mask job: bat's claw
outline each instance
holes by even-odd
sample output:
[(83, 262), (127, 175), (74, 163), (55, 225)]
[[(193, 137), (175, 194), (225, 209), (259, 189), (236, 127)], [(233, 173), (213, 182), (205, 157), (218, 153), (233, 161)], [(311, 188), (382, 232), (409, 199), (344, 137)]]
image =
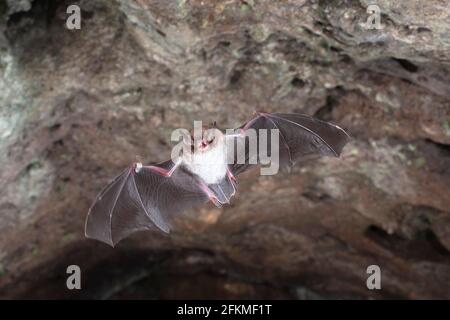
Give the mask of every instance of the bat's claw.
[(231, 171), (228, 169), (227, 172), (228, 177), (232, 182), (236, 184), (237, 180)]

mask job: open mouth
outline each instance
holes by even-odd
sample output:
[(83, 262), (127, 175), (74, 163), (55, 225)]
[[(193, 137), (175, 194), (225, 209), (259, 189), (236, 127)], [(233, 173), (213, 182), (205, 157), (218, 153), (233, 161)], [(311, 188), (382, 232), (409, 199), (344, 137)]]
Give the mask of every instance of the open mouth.
[(214, 137), (209, 140), (202, 140), (200, 145), (199, 148), (201, 150), (206, 150), (210, 144), (212, 144), (214, 140)]

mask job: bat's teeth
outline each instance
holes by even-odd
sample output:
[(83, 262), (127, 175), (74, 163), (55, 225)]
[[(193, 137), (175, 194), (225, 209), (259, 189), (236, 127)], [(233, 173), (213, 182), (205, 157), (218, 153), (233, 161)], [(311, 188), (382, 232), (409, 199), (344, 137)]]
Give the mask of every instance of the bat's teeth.
[(139, 173), (139, 172), (142, 168), (143, 167), (142, 163), (138, 162), (135, 164), (135, 172), (138, 173)]

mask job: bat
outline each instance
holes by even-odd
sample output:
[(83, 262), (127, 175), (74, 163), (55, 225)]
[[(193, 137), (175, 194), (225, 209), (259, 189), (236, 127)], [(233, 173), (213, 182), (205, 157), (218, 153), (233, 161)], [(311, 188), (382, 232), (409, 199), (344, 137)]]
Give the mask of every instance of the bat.
[[(231, 133), (224, 133), (216, 128), (215, 123), (212, 128), (202, 128), (198, 138), (191, 133), (183, 135), (183, 151), (180, 156), (154, 165), (144, 165), (140, 163), (134, 163), (127, 168), (101, 191), (90, 208), (86, 219), (85, 230), (86, 237), (101, 241), (112, 246), (133, 233), (142, 230), (159, 230), (165, 233), (170, 233), (173, 219), (186, 210), (210, 202), (219, 207), (230, 202), (237, 189), (237, 175), (260, 164), (262, 157), (262, 150), (269, 150), (266, 154), (270, 156), (278, 154), (277, 163), (281, 168), (290, 168), (301, 158), (309, 155), (338, 157), (350, 136), (337, 125), (302, 114), (268, 113), (258, 112), (253, 118)], [(265, 139), (268, 134), (263, 134), (272, 130), (278, 133), (275, 138)], [(251, 143), (256, 143), (257, 147), (252, 150)], [(251, 141), (250, 131), (256, 140)]]

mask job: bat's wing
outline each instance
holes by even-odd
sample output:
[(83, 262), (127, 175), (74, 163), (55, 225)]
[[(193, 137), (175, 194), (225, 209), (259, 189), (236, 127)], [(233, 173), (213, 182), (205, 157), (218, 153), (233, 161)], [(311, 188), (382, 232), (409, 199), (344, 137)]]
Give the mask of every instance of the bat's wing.
[[(245, 136), (242, 140), (242, 135), (232, 139), (227, 139), (228, 148), (234, 148), (234, 159), (231, 160), (233, 164), (230, 167), (231, 172), (236, 175), (246, 170), (259, 163), (260, 149), (259, 141), (261, 137), (260, 130), (267, 130), (267, 148), (269, 157), (271, 148), (270, 129), (279, 129), (279, 135), (278, 141), (279, 151), (279, 163), (281, 167), (294, 165), (296, 161), (305, 156), (310, 155), (335, 156), (338, 157), (349, 138), (348, 134), (342, 129), (336, 125), (306, 115), (298, 114), (272, 113), (258, 113), (255, 117), (236, 130), (238, 132), (247, 133), (249, 129), (254, 129), (257, 133), (257, 152), (251, 152), (250, 144), (250, 139)], [(244, 161), (238, 159), (239, 150), (237, 144), (244, 144), (241, 150), (244, 150)]]
[(206, 202), (210, 199), (199, 186), (198, 180), (181, 166), (176, 169), (170, 176), (161, 175), (158, 171), (168, 171), (175, 164), (170, 160), (155, 166), (143, 167), (136, 171), (136, 164), (126, 169), (101, 191), (94, 203), (90, 209), (87, 217), (85, 231), (87, 237), (99, 240), (113, 246), (121, 240), (135, 231), (153, 229), (159, 229), (167, 233), (170, 231), (171, 221), (174, 216), (189, 208)]

